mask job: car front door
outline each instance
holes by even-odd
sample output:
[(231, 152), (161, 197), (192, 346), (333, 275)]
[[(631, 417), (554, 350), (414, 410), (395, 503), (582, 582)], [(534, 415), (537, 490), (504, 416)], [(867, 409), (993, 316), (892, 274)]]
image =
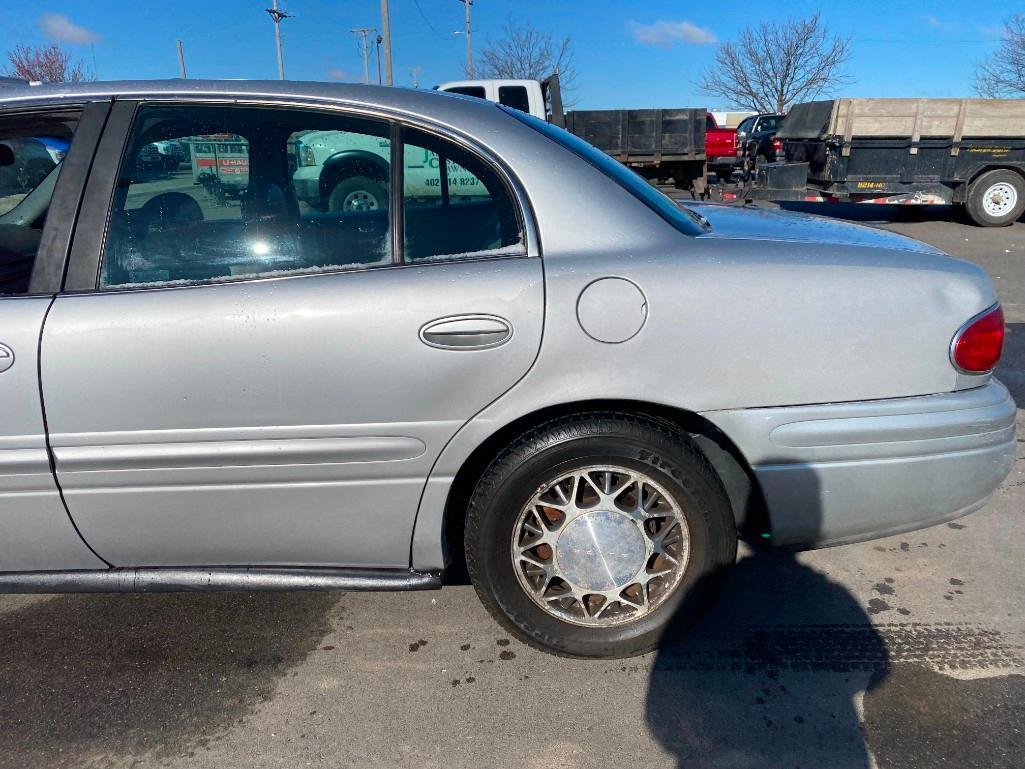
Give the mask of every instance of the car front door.
[[(42, 571), (101, 568), (107, 566), (91, 552), (76, 531), (63, 504), (51, 468), (38, 381), (37, 353), (44, 320), (60, 285), (72, 225), (109, 103), (15, 110), (7, 108), (0, 115), (0, 401), (3, 405), (3, 418), (0, 422), (0, 572)], [(64, 145), (67, 155), (55, 159), (44, 153), (47, 141)]]
[[(116, 566), (265, 565), (407, 567), (415, 512), (430, 466), (456, 430), (525, 375), (539, 350), (543, 317), (543, 281), (537, 246), (518, 194), (491, 163), (430, 134), (419, 134), (380, 119), (279, 107), (117, 103), (86, 191), (86, 222), (76, 235), (67, 285), (50, 310), (41, 344), (41, 379), (56, 470), (71, 516), (94, 549)], [(319, 211), (297, 203), (290, 181), (296, 171), (295, 138), (312, 130), (378, 137), (392, 147), (390, 203), (386, 210)], [(439, 155), (439, 186), (452, 164), (470, 170), (491, 195), (464, 200), (454, 193), (425, 198), (403, 193), (403, 143)], [(176, 170), (144, 170), (137, 158), (158, 139), (179, 141), (189, 155)], [(245, 146), (228, 165), (214, 164), (197, 177), (194, 149), (219, 140)]]

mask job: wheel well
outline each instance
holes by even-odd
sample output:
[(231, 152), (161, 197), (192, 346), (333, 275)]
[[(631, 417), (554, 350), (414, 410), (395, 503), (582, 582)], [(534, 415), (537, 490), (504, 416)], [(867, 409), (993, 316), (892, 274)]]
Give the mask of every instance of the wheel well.
[(348, 156), (335, 161), (328, 159), (320, 178), (320, 193), (322, 202), (326, 205), (328, 199), (334, 186), (340, 179), (355, 176), (362, 176), (386, 183), (389, 179), (389, 172), (385, 162), (362, 156)]
[(972, 187), (980, 176), (991, 171), (1014, 171), (1025, 180), (1025, 169), (1014, 165), (998, 165), (987, 165), (977, 171), (966, 183), (966, 188)]
[(504, 426), (481, 443), (469, 456), (457, 472), (447, 498), (444, 516), (444, 541), (452, 568), (461, 569), (463, 562), (463, 525), (467, 507), (475, 486), (487, 468), (503, 449), (524, 433), (544, 423), (560, 417), (596, 411), (614, 411), (653, 418), (670, 423), (688, 433), (716, 471), (730, 499), (738, 529), (742, 537), (753, 544), (763, 544), (771, 539), (767, 507), (759, 484), (750, 466), (736, 445), (712, 423), (695, 413), (663, 405), (634, 401), (610, 400), (593, 400), (550, 407), (523, 416)]

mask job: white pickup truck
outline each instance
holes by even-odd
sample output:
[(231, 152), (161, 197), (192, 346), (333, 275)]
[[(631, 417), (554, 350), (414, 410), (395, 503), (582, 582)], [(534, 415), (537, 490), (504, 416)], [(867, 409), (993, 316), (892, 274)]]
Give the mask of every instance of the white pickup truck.
[[(295, 140), (296, 171), (293, 176), (293, 184), (297, 197), (315, 209), (327, 211), (367, 211), (387, 208), (390, 176), (390, 143), (388, 139), (369, 135), (337, 131), (310, 131)], [(405, 181), (405, 197), (424, 200), (442, 197), (438, 155), (426, 149), (408, 144), (404, 147)], [(470, 199), (489, 195), (478, 178), (450, 159), (447, 163), (447, 177), (450, 197)]]
[[(387, 138), (337, 131), (310, 131), (295, 139), (296, 169), (293, 176), (293, 184), (297, 197), (315, 209), (327, 211), (349, 211), (374, 210), (388, 207), (390, 144)], [(437, 86), (437, 90), (489, 99), (546, 118), (546, 104), (541, 82), (528, 80), (478, 80), (446, 83)], [(426, 199), (441, 196), (438, 155), (425, 149), (407, 145), (404, 151), (406, 197)], [(486, 196), (487, 191), (475, 176), (454, 162), (448, 160), (447, 171), (451, 196), (466, 198)]]

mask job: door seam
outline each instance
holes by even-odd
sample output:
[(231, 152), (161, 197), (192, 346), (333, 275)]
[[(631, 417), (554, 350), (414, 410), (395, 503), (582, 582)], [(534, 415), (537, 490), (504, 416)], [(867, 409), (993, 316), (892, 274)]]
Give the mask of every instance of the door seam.
[(51, 443), (42, 382), (42, 340), (49, 314), (56, 300), (57, 295), (53, 295), (50, 302), (45, 311), (40, 328), (37, 350), (36, 364), (37, 372), (37, 382), (44, 434), (44, 442), (52, 477), (58, 492), (61, 503), (72, 526), (82, 542), (91, 553), (109, 568), (114, 568), (113, 564), (101, 556), (90, 544), (83, 535), (69, 509), (57, 472), (55, 455)]

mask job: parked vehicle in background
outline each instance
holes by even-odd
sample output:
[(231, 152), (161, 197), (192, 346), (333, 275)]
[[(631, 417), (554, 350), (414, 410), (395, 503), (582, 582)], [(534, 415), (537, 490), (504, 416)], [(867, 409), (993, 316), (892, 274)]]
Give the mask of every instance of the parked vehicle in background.
[(156, 149), (162, 165), (165, 170), (174, 172), (186, 158), (186, 152), (182, 143), (175, 141), (159, 141), (152, 144)]
[(709, 109), (715, 119), (718, 126), (732, 128), (736, 129), (743, 120), (758, 113), (751, 111), (732, 111)]
[[(860, 226), (781, 212), (707, 204), (681, 205), (581, 138), (516, 109), (475, 99), (407, 89), (285, 81), (136, 81), (13, 88), (0, 94), (0, 138), (64, 127), (75, 136), (62, 166), (0, 218), (0, 263), (9, 278), (0, 294), (0, 592), (439, 589), (446, 567), (462, 561), (482, 602), (510, 634), (550, 652), (583, 657), (629, 656), (656, 648), (674, 620), (687, 627), (706, 592), (735, 562), (738, 538), (795, 549), (831, 545), (906, 531), (966, 514), (981, 506), (1016, 463), (1015, 403), (992, 373), (1000, 357), (1005, 326), (993, 284), (982, 269), (906, 237)], [(320, 211), (301, 205), (293, 190), (295, 150), (315, 132), (331, 132), (358, 152), (388, 141), (389, 195), (382, 206)], [(244, 146), (220, 172), (245, 168), (241, 206), (218, 206), (197, 185), (137, 174), (139, 152), (168, 139), (221, 159), (219, 144)], [(0, 144), (0, 166), (12, 165), (13, 152)]]
[(786, 115), (774, 113), (767, 113), (749, 117), (742, 121), (736, 130), (736, 152), (739, 163), (745, 168), (754, 167), (760, 162), (774, 162), (783, 158), (782, 141), (776, 135)]
[[(696, 108), (617, 110), (582, 110), (564, 111), (558, 74), (544, 80), (471, 80), (447, 82), (436, 86), (437, 90), (485, 99), (525, 112), (569, 131), (595, 146), (652, 182), (700, 193), (706, 189), (706, 125), (716, 122), (705, 110)], [(720, 144), (718, 159), (729, 158), (731, 164), (736, 160), (731, 138), (717, 137)], [(724, 144), (730, 140), (728, 153)]]
[[(296, 138), (294, 145), (296, 169), (293, 175), (293, 185), (298, 199), (319, 211), (367, 211), (387, 209), (391, 170), (390, 140), (386, 137), (346, 134), (336, 131), (309, 131)], [(425, 150), (407, 148), (404, 158), (404, 175), (407, 193), (419, 200), (438, 200), (446, 192), (451, 200), (472, 200), (487, 196), (487, 190), (478, 183), (475, 176), (457, 163), (447, 159), (442, 169), (440, 157)]]
[[(227, 134), (203, 135), (182, 138), (181, 144), (188, 146), (191, 160), (191, 170), (193, 182), (202, 186), (216, 200), (221, 203), (227, 200), (240, 198), (249, 183), (249, 142), (241, 136)], [(156, 159), (152, 162), (162, 163), (154, 142), (143, 148), (141, 155)]]
[(705, 146), (706, 152), (708, 171), (715, 174), (721, 181), (728, 181), (731, 177), (737, 162), (737, 132), (734, 128), (719, 127), (712, 113), (708, 112), (706, 116)]
[(541, 119), (549, 120), (554, 118), (557, 123), (561, 123), (564, 111), (561, 99), (561, 93), (552, 92), (558, 89), (558, 77), (553, 77), (542, 81), (517, 79), (498, 79), (451, 81), (436, 86), (435, 90), (489, 100), (533, 115)]
[(138, 165), (142, 170), (150, 172), (160, 171), (171, 172), (176, 171), (187, 155), (182, 143), (175, 141), (157, 141), (149, 144), (142, 148), (138, 157)]
[(839, 99), (798, 104), (790, 112), (776, 135), (784, 142), (787, 165), (768, 169), (758, 180), (766, 198), (781, 200), (838, 200), (863, 203), (952, 205), (963, 206), (971, 220), (979, 226), (1007, 226), (1020, 218), (1025, 210), (1025, 100), (971, 99)]

